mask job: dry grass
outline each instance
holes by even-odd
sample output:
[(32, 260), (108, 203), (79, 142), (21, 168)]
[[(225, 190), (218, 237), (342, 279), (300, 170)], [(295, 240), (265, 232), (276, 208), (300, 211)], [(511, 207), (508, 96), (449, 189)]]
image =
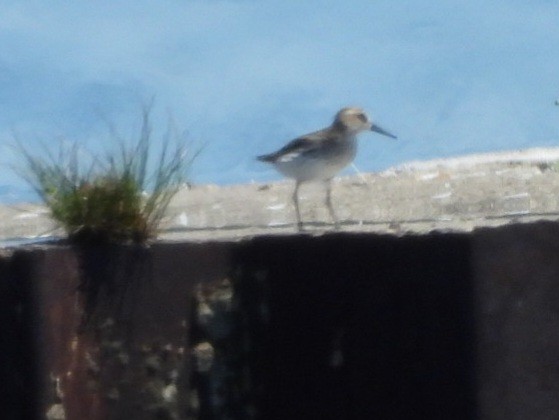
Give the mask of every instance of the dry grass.
[[(54, 154), (46, 148), (43, 153), (34, 152), (18, 142), (17, 147), (24, 159), (24, 165), (17, 170), (33, 187), (50, 210), (52, 216), (64, 229), (72, 242), (85, 243), (123, 243), (128, 242), (143, 243), (156, 236), (158, 228), (169, 202), (186, 180), (186, 174), (198, 152), (192, 152), (188, 142), (179, 136), (170, 124), (161, 142), (161, 151), (154, 156), (154, 144), (149, 109), (144, 109), (139, 140), (133, 144), (129, 144), (112, 132), (119, 149), (102, 157), (85, 154), (75, 145), (59, 147), (58, 153)], [(151, 172), (149, 167), (156, 167)]]

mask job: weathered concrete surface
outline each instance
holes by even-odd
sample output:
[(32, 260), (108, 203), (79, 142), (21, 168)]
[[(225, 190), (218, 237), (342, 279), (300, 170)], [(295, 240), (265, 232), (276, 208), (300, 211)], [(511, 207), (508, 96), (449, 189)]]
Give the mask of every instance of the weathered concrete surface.
[[(440, 167), (418, 170), (394, 170), (381, 173), (341, 178), (334, 181), (333, 200), (344, 231), (365, 231), (399, 233), (407, 232), (424, 233), (434, 230), (470, 231), (477, 226), (494, 226), (518, 220), (531, 220), (544, 218), (559, 219), (559, 173), (546, 164), (519, 163), (486, 163), (473, 166), (450, 168)], [(274, 184), (233, 186), (224, 188), (207, 186), (181, 192), (169, 210), (169, 227), (196, 237), (196, 230), (211, 227), (222, 229), (217, 235), (237, 236), (277, 232), (292, 233), (295, 216), (291, 202), (292, 182), (279, 182)], [(310, 231), (322, 232), (333, 228), (324, 204), (324, 188), (319, 184), (309, 184), (301, 187), (301, 204), (302, 216)], [(208, 230), (202, 236), (212, 236)], [(164, 237), (172, 237), (168, 231)]]
[[(512, 222), (559, 218), (559, 166), (555, 163), (559, 158), (559, 149), (538, 149), (517, 153), (495, 154), (410, 164), (375, 174), (364, 174), (336, 179), (333, 184), (333, 200), (344, 231), (403, 233), (407, 232), (424, 233), (434, 230), (470, 231), (477, 226), (495, 226)], [(290, 199), (293, 187), (290, 181), (265, 184), (255, 184), (227, 186), (201, 185), (180, 192), (171, 203), (161, 237), (165, 239), (178, 240), (236, 239), (261, 234), (288, 234), (294, 231), (294, 213)], [(0, 239), (51, 234), (54, 227), (48, 218), (48, 214), (41, 206), (0, 207)], [(319, 233), (333, 229), (324, 204), (324, 187), (320, 184), (310, 184), (301, 187), (301, 211), (310, 232)]]

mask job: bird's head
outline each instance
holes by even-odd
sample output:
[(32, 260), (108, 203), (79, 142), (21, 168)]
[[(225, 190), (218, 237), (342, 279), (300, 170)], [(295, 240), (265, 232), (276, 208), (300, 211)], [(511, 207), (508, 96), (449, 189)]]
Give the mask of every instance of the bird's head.
[(334, 119), (334, 126), (338, 127), (342, 129), (356, 134), (365, 131), (373, 131), (378, 133), (395, 139), (395, 136), (372, 122), (361, 108), (355, 107), (347, 107), (340, 110), (336, 115)]

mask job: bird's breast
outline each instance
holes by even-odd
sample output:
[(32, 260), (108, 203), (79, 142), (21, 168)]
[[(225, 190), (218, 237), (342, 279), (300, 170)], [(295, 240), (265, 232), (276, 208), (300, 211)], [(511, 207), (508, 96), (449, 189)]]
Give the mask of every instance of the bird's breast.
[(355, 139), (345, 139), (345, 141), (323, 143), (320, 148), (316, 148), (299, 153), (292, 153), (276, 161), (275, 165), (280, 172), (289, 177), (297, 179), (302, 182), (314, 180), (325, 180), (330, 179), (336, 175), (350, 163), (354, 159), (357, 149), (357, 144)]

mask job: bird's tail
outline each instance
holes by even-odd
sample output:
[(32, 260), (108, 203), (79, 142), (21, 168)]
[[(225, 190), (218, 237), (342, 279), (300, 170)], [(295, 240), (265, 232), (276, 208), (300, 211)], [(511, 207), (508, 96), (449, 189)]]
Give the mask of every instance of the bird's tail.
[(265, 155), (261, 155), (256, 157), (257, 160), (270, 163), (275, 161), (275, 155), (273, 154), (269, 154)]

